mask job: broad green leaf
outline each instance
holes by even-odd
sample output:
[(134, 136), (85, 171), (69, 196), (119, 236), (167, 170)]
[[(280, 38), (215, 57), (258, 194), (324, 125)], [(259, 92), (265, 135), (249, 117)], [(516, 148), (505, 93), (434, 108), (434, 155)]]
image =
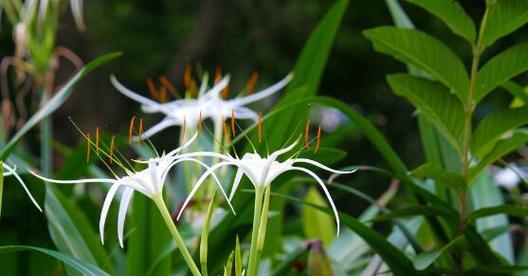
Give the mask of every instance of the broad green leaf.
[[(421, 275), (421, 273), (415, 270), (410, 260), (397, 248), (386, 240), (386, 238), (356, 219), (344, 213), (340, 212), (339, 213), (342, 223), (364, 239), (371, 247), (374, 251), (380, 255), (387, 265), (395, 275), (402, 275), (412, 273), (412, 275)], [(273, 194), (276, 196), (286, 198), (292, 201), (301, 203), (325, 212), (331, 216), (334, 212), (329, 208), (324, 207), (305, 202), (296, 198), (280, 194)]]
[(450, 49), (440, 41), (433, 37), (421, 31), (410, 29), (403, 29), (390, 26), (384, 26), (364, 31), (363, 33), (367, 38), (373, 42), (374, 48), (378, 51), (392, 56), (401, 61), (415, 66), (425, 71), (449, 88), (464, 102), (467, 102), (469, 80), (467, 72), (460, 58)]
[(481, 158), (491, 151), (496, 143), (505, 135), (507, 135), (513, 130), (523, 125), (528, 123), (528, 106), (517, 108), (510, 108), (498, 111), (487, 116), (479, 123), (473, 135), (471, 146), (472, 154), (477, 157)]
[(453, 32), (466, 39), (468, 42), (473, 43), (476, 37), (476, 28), (470, 16), (466, 13), (461, 5), (457, 1), (451, 0), (406, 0), (409, 2), (421, 7), (442, 20)]
[(70, 267), (74, 269), (83, 275), (90, 275), (94, 276), (105, 275), (111, 275), (97, 267), (91, 264), (77, 259), (69, 255), (64, 254), (60, 252), (44, 248), (31, 246), (13, 245), (9, 245), (7, 246), (0, 246), (0, 254), (4, 254), (13, 252), (24, 251), (33, 251), (42, 253), (54, 258), (62, 262)]
[(459, 173), (447, 171), (431, 163), (427, 163), (412, 171), (410, 175), (417, 177), (425, 177), (433, 179), (437, 184), (445, 186), (456, 190), (461, 191), (465, 190), (464, 184), (465, 182), (463, 178)]
[(435, 250), (424, 252), (415, 256), (413, 260), (413, 266), (418, 270), (424, 270), (434, 263), (438, 258), (450, 252), (454, 251), (459, 250), (462, 245), (463, 247), (464, 241), (464, 236), (459, 236), (441, 248)]
[(242, 254), (239, 240), (238, 235), (236, 239), (235, 252), (235, 276), (242, 276), (243, 274), (243, 267)]
[(46, 105), (37, 111), (15, 135), (11, 139), (6, 146), (1, 149), (0, 154), (0, 160), (5, 160), (10, 154), (14, 147), (31, 128), (32, 128), (59, 108), (69, 97), (74, 90), (75, 85), (87, 75), (96, 68), (101, 65), (121, 55), (121, 53), (111, 53), (99, 57), (93, 60), (78, 71), (55, 95), (50, 99)]
[(467, 225), (464, 232), (465, 239), (467, 248), (475, 260), (478, 266), (491, 265), (489, 266), (498, 265), (507, 265), (508, 261), (502, 256), (496, 252), (496, 247), (492, 248), (488, 243), (476, 230), (472, 225)]
[[(478, 210), (498, 206), (505, 204), (505, 200), (503, 197), (501, 189), (497, 185), (489, 173), (485, 173), (478, 178), (472, 186), (470, 191), (471, 201), (471, 206), (473, 210)], [(514, 257), (513, 244), (509, 233), (505, 233), (502, 235), (497, 237), (488, 243), (490, 247), (505, 258), (511, 263), (513, 263)], [(492, 229), (498, 227), (510, 225), (508, 217), (502, 213), (498, 215), (492, 216), (480, 219), (475, 223), (477, 231), (481, 233), (488, 229)]]
[(489, 46), (502, 37), (507, 35), (526, 24), (528, 21), (528, 1), (522, 0), (496, 0), (489, 6), (489, 10), (482, 33), (480, 34), (481, 46), (485, 48)]
[(479, 266), (471, 269), (467, 271), (466, 275), (496, 275), (500, 276), (505, 275), (512, 275), (512, 273), (519, 272), (524, 272), (528, 271), (528, 266), (514, 266), (510, 265), (492, 266), (484, 265), (486, 266)]
[(528, 142), (528, 130), (522, 129), (518, 129), (513, 131), (511, 137), (500, 140), (491, 151), (474, 166), (470, 170), (470, 180), (474, 179), (477, 176), (489, 165), (490, 165), (497, 160), (515, 150), (520, 148)]
[(464, 127), (463, 123), (464, 113), (461, 102), (454, 96), (449, 93), (443, 86), (438, 83), (421, 78), (411, 76), (407, 74), (396, 74), (387, 76), (387, 80), (394, 93), (407, 99), (432, 123), (438, 128), (460, 153), (462, 151), (463, 131)]
[(479, 209), (471, 213), (468, 217), (468, 222), (473, 222), (478, 219), (499, 214), (505, 214), (510, 216), (523, 217), (528, 217), (528, 209), (522, 206), (516, 205), (502, 205), (500, 206), (491, 207), (483, 208)]
[(504, 226), (499, 226), (486, 229), (482, 231), (481, 232), (482, 235), (488, 242), (510, 231), (515, 226), (511, 225), (502, 225)]
[[(312, 208), (303, 208), (302, 214), (303, 230), (307, 239), (320, 239), (326, 247), (335, 238), (336, 234), (336, 229), (335, 225), (334, 218), (323, 212), (316, 210)], [(315, 186), (311, 186), (308, 190), (304, 198), (305, 201), (314, 204), (323, 206), (328, 207), (326, 201)]]
[(45, 205), (45, 212), (51, 237), (58, 250), (75, 258), (91, 264), (96, 265), (112, 272), (114, 269), (108, 255), (102, 246), (97, 234), (93, 230), (88, 220), (80, 210), (63, 196), (60, 191), (53, 186), (47, 186), (46, 190)]
[(433, 216), (442, 217), (446, 219), (451, 222), (457, 222), (457, 217), (453, 215), (452, 211), (436, 206), (411, 206), (407, 207), (402, 207), (389, 212), (388, 213), (379, 215), (372, 220), (377, 221), (393, 220), (399, 218), (403, 218), (417, 216)]
[(523, 43), (514, 46), (492, 58), (480, 69), (477, 76), (478, 84), (475, 96), (475, 101), (478, 102), (494, 89), (514, 77), (528, 70), (528, 43)]
[(528, 94), (526, 93), (524, 88), (520, 85), (512, 81), (508, 81), (501, 85), (501, 88), (505, 89), (508, 92), (513, 96), (515, 97), (512, 102), (510, 106), (510, 107), (514, 108), (516, 107), (520, 107), (528, 104)]

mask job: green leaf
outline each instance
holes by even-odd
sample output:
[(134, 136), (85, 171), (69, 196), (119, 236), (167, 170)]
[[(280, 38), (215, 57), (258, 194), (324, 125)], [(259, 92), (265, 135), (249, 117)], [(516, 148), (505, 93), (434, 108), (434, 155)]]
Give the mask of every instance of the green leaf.
[(418, 67), (430, 74), (436, 79), (452, 90), (463, 102), (467, 102), (469, 82), (468, 75), (463, 63), (457, 55), (440, 41), (433, 37), (417, 30), (396, 28), (391, 26), (385, 26), (364, 31), (363, 33), (367, 38), (373, 42), (374, 48), (378, 51), (392, 56), (401, 61)]
[(522, 0), (498, 0), (489, 6), (489, 11), (487, 15), (487, 20), (481, 34), (481, 46), (485, 48), (489, 46), (502, 37), (507, 35), (526, 24), (528, 21), (528, 1)]
[(0, 219), (1, 217), (2, 204), (3, 192), (3, 182), (4, 178), (3, 173), (3, 164), (1, 160), (0, 161)]
[(393, 220), (399, 218), (409, 217), (416, 216), (437, 216), (442, 217), (446, 219), (451, 222), (457, 222), (457, 217), (453, 215), (452, 211), (436, 206), (411, 206), (407, 207), (403, 207), (389, 212), (388, 213), (379, 215), (372, 220), (377, 221)]
[(28, 246), (14, 245), (9, 246), (0, 246), (0, 254), (22, 251), (33, 251), (42, 253), (54, 258), (60, 261), (84, 275), (91, 275), (95, 276), (102, 275), (111, 275), (91, 264), (74, 258), (68, 255), (56, 251), (38, 247)]
[(461, 5), (457, 1), (451, 0), (407, 0), (407, 1), (420, 7), (426, 10), (440, 19), (455, 33), (466, 39), (468, 42), (473, 43), (476, 37), (476, 28), (470, 16), (466, 13)]
[(502, 226), (498, 226), (486, 229), (481, 231), (481, 233), (484, 239), (485, 239), (489, 242), (513, 229), (513, 225), (504, 225)]
[(475, 101), (478, 102), (494, 89), (514, 77), (528, 70), (528, 43), (523, 43), (514, 46), (492, 58), (480, 69), (477, 76), (478, 84), (475, 96)]
[(5, 160), (9, 155), (15, 146), (28, 131), (59, 108), (69, 97), (74, 90), (75, 85), (87, 75), (96, 68), (101, 65), (121, 55), (121, 53), (111, 53), (99, 57), (93, 60), (78, 71), (55, 95), (50, 99), (46, 105), (37, 111), (15, 135), (11, 139), (8, 143), (0, 152), (0, 160)]
[[(412, 275), (421, 275), (421, 273), (415, 270), (410, 260), (397, 248), (389, 242), (386, 239), (371, 228), (365, 225), (356, 219), (344, 213), (340, 212), (339, 213), (342, 223), (364, 239), (371, 247), (374, 251), (380, 255), (387, 265), (395, 275), (402, 275), (412, 273)], [(334, 212), (329, 208), (324, 207), (305, 202), (296, 198), (280, 194), (272, 194), (275, 196), (283, 197), (295, 202), (299, 202), (325, 212), (331, 216)]]
[(528, 266), (519, 266), (504, 265), (500, 266), (479, 266), (471, 269), (467, 271), (466, 275), (510, 275), (515, 272), (528, 271)]
[(468, 217), (468, 222), (473, 222), (478, 219), (499, 214), (506, 214), (510, 216), (523, 217), (528, 216), (528, 209), (522, 206), (514, 205), (502, 205), (500, 206), (491, 207), (483, 208), (479, 209), (471, 213)]
[(235, 251), (235, 276), (242, 276), (243, 274), (243, 267), (242, 254), (240, 246), (240, 244), (238, 236), (237, 236), (236, 240)]
[(511, 95), (515, 97), (510, 106), (513, 107), (519, 107), (528, 104), (528, 94), (527, 94), (522, 86), (512, 81), (509, 81), (502, 84), (501, 87), (511, 94)]
[(478, 176), (486, 167), (494, 162), (499, 159), (513, 151), (520, 148), (528, 142), (528, 130), (522, 129), (519, 129), (512, 131), (512, 135), (508, 138), (503, 139), (498, 142), (492, 150), (473, 167), (470, 170), (470, 180), (471, 180)]
[(407, 74), (396, 74), (387, 76), (387, 80), (392, 90), (398, 95), (406, 98), (432, 123), (438, 128), (459, 152), (462, 151), (464, 111), (462, 105), (458, 99), (447, 91), (443, 86), (438, 83), (421, 78), (411, 76)]
[[(334, 218), (323, 212), (316, 210), (312, 208), (303, 208), (302, 214), (303, 230), (307, 239), (320, 239), (326, 247), (329, 245), (336, 235), (336, 229), (335, 225)], [(305, 201), (313, 204), (328, 207), (325, 199), (321, 195), (316, 187), (312, 185), (308, 190), (304, 198)]]
[(414, 267), (418, 270), (424, 270), (434, 263), (438, 258), (450, 252), (458, 250), (464, 243), (464, 236), (459, 236), (440, 249), (438, 249), (422, 253), (414, 257), (413, 262)]
[(492, 150), (494, 145), (504, 136), (513, 130), (527, 123), (528, 123), (528, 106), (525, 106), (517, 108), (510, 108), (501, 110), (493, 113), (485, 117), (478, 125), (474, 133), (471, 143), (472, 154), (480, 158), (484, 156)]
[(464, 184), (465, 182), (461, 174), (455, 172), (447, 171), (431, 163), (427, 163), (412, 171), (410, 175), (417, 177), (425, 177), (433, 179), (437, 184), (442, 185), (456, 190), (461, 191), (465, 190)]
[(46, 187), (45, 208), (45, 214), (48, 220), (48, 227), (53, 241), (58, 250), (75, 258), (104, 268), (109, 271), (115, 271), (108, 255), (102, 246), (97, 234), (93, 230), (88, 220), (81, 211), (64, 197), (56, 187), (50, 185)]

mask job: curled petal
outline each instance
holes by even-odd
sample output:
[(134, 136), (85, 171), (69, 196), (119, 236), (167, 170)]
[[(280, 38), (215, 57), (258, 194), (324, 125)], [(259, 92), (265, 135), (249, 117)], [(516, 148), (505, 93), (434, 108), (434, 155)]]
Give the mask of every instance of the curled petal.
[(173, 150), (166, 155), (168, 156), (172, 156), (180, 152), (191, 145), (196, 139), (198, 135), (198, 132), (194, 132), (196, 133), (183, 145)]
[(236, 99), (230, 100), (229, 102), (234, 105), (239, 106), (248, 105), (246, 104), (252, 103), (270, 96), (280, 90), (287, 85), (292, 78), (293, 78), (293, 74), (288, 74), (285, 78), (280, 81), (272, 86), (265, 89), (256, 93), (243, 97)]
[(298, 162), (303, 163), (307, 163), (315, 166), (330, 172), (337, 174), (350, 174), (355, 172), (359, 169), (355, 169), (351, 171), (342, 171), (333, 169), (326, 166), (320, 163), (310, 159), (302, 158), (297, 158), (293, 160), (295, 164), (296, 163)]
[(233, 184), (231, 188), (231, 192), (229, 198), (229, 200), (232, 200), (237, 189), (240, 183), (243, 176), (243, 172), (239, 167), (237, 170)]
[[(248, 108), (240, 106), (239, 106), (232, 109), (233, 110), (233, 114), (236, 119), (250, 119), (256, 122), (258, 121), (258, 114), (252, 110)], [(227, 114), (229, 115), (225, 117), (231, 116), (231, 114)]]
[(31, 170), (28, 170), (31, 174), (40, 179), (46, 182), (49, 182), (59, 184), (71, 184), (92, 183), (113, 183), (117, 180), (114, 179), (102, 178), (91, 178), (72, 180), (60, 180), (48, 178), (40, 175), (36, 173)]
[(38, 210), (42, 212), (42, 209), (37, 202), (21, 178), (15, 171), (14, 169), (13, 169), (3, 162), (2, 163), (3, 167), (8, 171), (8, 175), (13, 175), (17, 180), (23, 188), (29, 197), (32, 202), (37, 208)]
[(107, 194), (104, 201), (101, 212), (99, 224), (99, 230), (101, 239), (101, 243), (104, 244), (104, 229), (106, 218), (108, 214), (111, 203), (116, 193), (120, 187), (121, 185), (117, 184), (113, 184), (115, 185), (112, 185)]
[(292, 167), (288, 170), (295, 170), (303, 172), (309, 175), (315, 179), (318, 183), (322, 189), (329, 202), (334, 213), (334, 214), (336, 221), (337, 232), (337, 236), (339, 236), (340, 230), (340, 221), (338, 212), (336, 207), (334, 203), (328, 190), (323, 182), (316, 174), (309, 170), (305, 168), (299, 167)]
[(131, 188), (127, 187), (124, 191), (121, 198), (118, 215), (118, 221), (117, 230), (119, 243), (122, 248), (124, 248), (123, 247), (124, 225), (127, 212), (131, 199), (132, 199), (134, 190)]
[(130, 90), (124, 86), (118, 81), (114, 75), (113, 74), (110, 78), (112, 83), (116, 89), (124, 95), (135, 101), (147, 106), (152, 106), (152, 108), (159, 108), (159, 110), (164, 110), (164, 109), (163, 105), (138, 94)]
[(289, 146), (287, 147), (276, 151), (271, 154), (268, 159), (272, 161), (273, 161), (279, 156), (292, 150), (297, 144), (299, 140), (297, 140)]
[[(150, 128), (141, 134), (141, 139), (146, 139), (171, 126), (176, 126), (180, 124), (174, 120), (168, 117), (166, 117), (161, 121)], [(139, 140), (139, 136), (134, 136), (132, 141), (137, 141)]]
[(207, 99), (214, 99), (219, 98), (219, 95), (225, 87), (229, 84), (230, 78), (229, 74), (228, 76), (227, 74), (223, 79), (205, 94), (201, 97), (203, 97)]

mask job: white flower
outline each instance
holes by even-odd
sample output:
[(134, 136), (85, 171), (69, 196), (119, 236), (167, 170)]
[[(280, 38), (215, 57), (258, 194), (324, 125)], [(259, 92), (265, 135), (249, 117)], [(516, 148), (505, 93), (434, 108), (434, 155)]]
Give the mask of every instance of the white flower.
[[(181, 162), (188, 161), (195, 162), (207, 169), (210, 167), (197, 159), (193, 158), (173, 158), (182, 150), (191, 144), (197, 136), (196, 133), (187, 143), (169, 153), (156, 158), (152, 158), (142, 161), (135, 160), (135, 162), (147, 164), (147, 168), (137, 172), (128, 171), (126, 176), (114, 179), (108, 178), (93, 178), (73, 180), (57, 180), (44, 177), (30, 171), (34, 175), (43, 180), (49, 182), (61, 184), (94, 183), (108, 183), (112, 184), (105, 198), (100, 216), (99, 229), (102, 243), (104, 244), (104, 228), (106, 219), (111, 203), (119, 188), (123, 188), (118, 214), (118, 237), (121, 247), (123, 247), (123, 232), (126, 214), (134, 191), (137, 191), (154, 200), (161, 200), (164, 184), (170, 169)], [(213, 175), (215, 180), (223, 194), (227, 198), (226, 194), (217, 177)], [(233, 208), (228, 199), (229, 205), (234, 212)]]
[(518, 168), (517, 169), (515, 165), (512, 165), (513, 168), (509, 167), (501, 168), (497, 168), (496, 172), (492, 175), (495, 181), (498, 185), (507, 189), (510, 189), (516, 187), (517, 185), (521, 180), (521, 178), (519, 174), (521, 173)]
[(42, 212), (41, 208), (35, 199), (32, 195), (27, 187), (21, 178), (16, 172), (16, 168), (14, 167), (12, 168), (9, 166), (4, 162), (0, 162), (2, 165), (4, 171), (3, 172), (3, 177), (8, 176), (14, 176), (21, 185), (33, 203), (38, 209), (38, 210)]
[(208, 176), (218, 169), (224, 166), (232, 165), (238, 168), (229, 198), (232, 199), (241, 181), (244, 174), (256, 188), (270, 185), (279, 175), (289, 171), (299, 171), (307, 174), (316, 180), (324, 192), (330, 204), (335, 216), (337, 227), (337, 232), (339, 235), (339, 218), (337, 210), (328, 190), (321, 178), (316, 175), (313, 171), (303, 167), (295, 166), (295, 164), (302, 163), (309, 164), (333, 173), (340, 174), (347, 174), (355, 172), (357, 170), (349, 171), (340, 171), (332, 169), (320, 163), (310, 159), (304, 158), (289, 158), (283, 162), (277, 161), (278, 157), (290, 151), (296, 146), (297, 142), (285, 148), (276, 151), (266, 157), (262, 157), (257, 153), (247, 153), (240, 159), (227, 154), (222, 154), (211, 152), (200, 152), (188, 153), (180, 155), (174, 158), (185, 158), (206, 156), (219, 158), (222, 161), (210, 167), (199, 179), (189, 194), (182, 207), (178, 215), (178, 219), (194, 194), (204, 182)]
[(268, 88), (247, 96), (226, 100), (221, 97), (221, 92), (229, 84), (229, 75), (226, 76), (207, 92), (207, 77), (204, 76), (197, 99), (181, 99), (166, 103), (160, 103), (142, 96), (128, 89), (118, 82), (114, 76), (111, 76), (111, 81), (118, 91), (130, 98), (142, 104), (142, 110), (146, 113), (163, 113), (166, 117), (161, 121), (143, 133), (142, 137), (146, 138), (151, 136), (170, 126), (181, 126), (185, 123), (190, 126), (195, 127), (199, 124), (200, 115), (202, 119), (211, 118), (215, 123), (219, 123), (224, 119), (229, 118), (233, 115), (237, 119), (247, 119), (258, 120), (258, 113), (244, 106), (246, 105), (268, 97), (286, 86), (288, 82), (293, 78), (291, 73), (282, 80)]

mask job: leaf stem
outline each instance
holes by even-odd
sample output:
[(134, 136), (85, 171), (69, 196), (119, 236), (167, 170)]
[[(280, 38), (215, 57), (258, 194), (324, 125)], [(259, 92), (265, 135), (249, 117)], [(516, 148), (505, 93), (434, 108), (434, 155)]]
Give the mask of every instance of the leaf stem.
[(159, 210), (162, 216), (164, 221), (168, 228), (176, 243), (179, 250), (183, 257), (183, 258), (191, 272), (195, 276), (201, 276), (201, 274), (185, 244), (185, 243), (178, 231), (166, 206), (161, 195), (152, 198), (154, 202)]
[(255, 276), (258, 270), (258, 263), (259, 261), (257, 256), (258, 252), (257, 252), (259, 240), (260, 233), (260, 224), (262, 220), (261, 217), (262, 213), (263, 193), (264, 191), (262, 186), (255, 186), (255, 201), (253, 221), (253, 227), (252, 232), (250, 252), (248, 264), (248, 276)]

